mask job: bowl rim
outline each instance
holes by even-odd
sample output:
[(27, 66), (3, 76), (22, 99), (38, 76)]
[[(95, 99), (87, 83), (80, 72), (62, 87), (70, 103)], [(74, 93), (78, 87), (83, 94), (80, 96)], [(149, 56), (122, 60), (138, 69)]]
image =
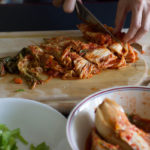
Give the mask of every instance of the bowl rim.
[(14, 101), (23, 103), (27, 103), (35, 105), (37, 105), (46, 109), (54, 112), (60, 117), (65, 120), (66, 120), (65, 116), (63, 115), (58, 111), (54, 108), (48, 105), (41, 102), (37, 102), (36, 100), (27, 99), (23, 98), (20, 98), (16, 97), (18, 98), (12, 97), (8, 97), (2, 98), (1, 96), (0, 100), (0, 104), (3, 100), (3, 102), (9, 101), (7, 102), (12, 102), (13, 104)]
[(72, 139), (70, 130), (71, 128), (72, 123), (80, 107), (81, 107), (87, 102), (91, 100), (95, 97), (99, 95), (99, 96), (104, 95), (110, 93), (112, 93), (114, 91), (119, 91), (117, 90), (122, 91), (130, 90), (145, 91), (149, 91), (150, 93), (150, 87), (144, 86), (114, 86), (116, 87), (108, 88), (104, 89), (94, 93), (86, 97), (77, 104), (70, 113), (68, 119), (67, 118), (66, 133), (68, 142), (72, 149), (75, 150), (76, 146), (73, 144), (73, 140)]

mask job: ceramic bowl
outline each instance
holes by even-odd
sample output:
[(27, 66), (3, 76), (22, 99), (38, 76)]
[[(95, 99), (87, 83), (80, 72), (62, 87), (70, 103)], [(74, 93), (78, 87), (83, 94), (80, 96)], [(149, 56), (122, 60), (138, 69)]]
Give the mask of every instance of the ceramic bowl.
[(18, 98), (0, 98), (0, 124), (6, 124), (9, 129), (13, 129), (20, 128), (21, 134), (29, 143), (27, 146), (22, 144), (18, 142), (17, 144), (19, 148), (19, 150), (28, 150), (31, 143), (35, 145), (35, 146), (43, 142), (44, 142), (49, 146), (51, 150), (70, 150), (69, 145), (67, 141), (66, 134), (66, 118), (54, 109), (47, 105), (30, 100)]
[(70, 114), (67, 122), (66, 131), (67, 137), (70, 145), (73, 150), (84, 150), (85, 146), (85, 142), (91, 130), (94, 125), (95, 109), (105, 98), (109, 98), (115, 101), (123, 107), (126, 113), (132, 114), (133, 113), (140, 115), (143, 118), (150, 119), (150, 88), (146, 87), (133, 87), (129, 86), (127, 87), (117, 87), (100, 91), (89, 96), (79, 103), (73, 110)]

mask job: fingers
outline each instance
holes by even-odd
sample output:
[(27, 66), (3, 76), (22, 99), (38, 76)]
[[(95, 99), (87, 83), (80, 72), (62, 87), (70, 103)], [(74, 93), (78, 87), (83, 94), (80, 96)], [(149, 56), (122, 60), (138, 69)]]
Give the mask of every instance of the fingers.
[(128, 42), (129, 41), (133, 38), (134, 38), (134, 37), (141, 26), (142, 19), (143, 5), (139, 3), (138, 3), (136, 4), (135, 5), (133, 9), (132, 7), (132, 12), (131, 23), (130, 27), (127, 33), (123, 39), (124, 42)]
[(63, 8), (66, 13), (70, 13), (73, 12), (73, 11), (75, 7), (76, 0), (65, 0), (63, 6)]
[(116, 17), (115, 21), (115, 25), (114, 34), (115, 34), (121, 31), (122, 28), (126, 17), (128, 11), (126, 7), (126, 5), (124, 1), (119, 1), (117, 9)]
[(141, 38), (142, 38), (145, 33), (149, 31), (150, 25), (150, 13), (144, 13), (143, 16), (141, 28), (137, 31), (136, 35), (128, 42), (133, 43), (137, 41)]
[(147, 3), (145, 3), (145, 6), (143, 10), (142, 22), (141, 27), (137, 32), (135, 36), (128, 42), (133, 43), (137, 41), (141, 38), (142, 38), (142, 37), (145, 33), (149, 31), (150, 27), (150, 1), (147, 1)]
[(63, 1), (64, 0), (53, 0), (52, 2), (54, 6), (59, 7), (62, 5)]
[[(76, 0), (53, 0), (53, 5), (57, 7), (61, 7), (59, 6), (63, 5), (63, 8), (66, 13), (70, 13), (73, 12), (73, 11), (75, 7)], [(81, 2), (83, 1), (79, 0), (77, 0)]]

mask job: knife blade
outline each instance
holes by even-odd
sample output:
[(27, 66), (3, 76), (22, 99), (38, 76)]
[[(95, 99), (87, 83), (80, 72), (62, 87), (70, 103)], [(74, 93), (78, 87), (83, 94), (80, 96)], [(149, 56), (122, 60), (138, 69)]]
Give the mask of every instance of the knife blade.
[(95, 25), (101, 32), (107, 33), (116, 40), (119, 41), (119, 39), (117, 39), (109, 30), (108, 31), (106, 27), (105, 29), (105, 26), (91, 13), (81, 2), (77, 1), (76, 2), (76, 11), (78, 16), (82, 21), (86, 23)]
[[(82, 2), (76, 1), (76, 9), (77, 15), (82, 21), (86, 23), (95, 25), (99, 30), (100, 31), (108, 34), (114, 39), (118, 42), (121, 43), (121, 41), (112, 34), (99, 20), (81, 3)], [(138, 50), (140, 52), (142, 51), (142, 47), (141, 45), (137, 43), (133, 43), (132, 45), (131, 43), (131, 46)]]

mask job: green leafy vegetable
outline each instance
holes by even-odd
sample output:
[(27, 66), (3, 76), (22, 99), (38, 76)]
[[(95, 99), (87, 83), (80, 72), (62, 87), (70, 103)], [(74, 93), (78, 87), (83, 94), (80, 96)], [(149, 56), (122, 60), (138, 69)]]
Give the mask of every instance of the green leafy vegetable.
[(89, 50), (83, 49), (79, 51), (79, 54), (81, 54), (85, 55), (88, 51)]
[(9, 130), (6, 125), (2, 124), (0, 124), (0, 150), (18, 150), (18, 148), (16, 142), (17, 144), (17, 140), (18, 140), (24, 144), (28, 144), (28, 142), (22, 137), (20, 133), (20, 129), (18, 128), (13, 130)]
[[(0, 150), (18, 150), (17, 142), (18, 140), (24, 144), (26, 145), (29, 143), (21, 136), (20, 132), (20, 129), (19, 128), (12, 130), (8, 129), (6, 125), (2, 124), (0, 124)], [(30, 150), (50, 150), (49, 146), (46, 145), (45, 142), (42, 142), (42, 143), (36, 146), (35, 147), (32, 143), (30, 146)]]
[(15, 92), (22, 92), (26, 90), (23, 89), (19, 89), (15, 90)]
[(46, 145), (44, 141), (43, 143), (40, 144), (35, 147), (32, 143), (30, 146), (30, 150), (50, 150), (49, 146)]
[(0, 58), (0, 77), (6, 75), (7, 72), (5, 66), (12, 58), (12, 57), (7, 56), (9, 57)]

